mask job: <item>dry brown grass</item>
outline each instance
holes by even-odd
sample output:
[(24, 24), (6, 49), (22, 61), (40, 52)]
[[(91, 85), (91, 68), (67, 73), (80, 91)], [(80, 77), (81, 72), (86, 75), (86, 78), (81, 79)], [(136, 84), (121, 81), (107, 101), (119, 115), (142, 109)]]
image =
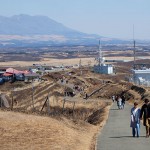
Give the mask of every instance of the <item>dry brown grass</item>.
[[(14, 66), (25, 67), (32, 66), (34, 64), (40, 64), (55, 65), (72, 65), (79, 64), (80, 58), (64, 59), (58, 59), (48, 58), (44, 58), (42, 59), (40, 60), (42, 61), (13, 61), (5, 62), (1, 62), (1, 66)], [(112, 57), (105, 57), (106, 60), (127, 60), (132, 61), (133, 59), (133, 57), (119, 56), (116, 57), (116, 56)], [(94, 65), (96, 63), (95, 58), (91, 57), (89, 58), (83, 58), (81, 59), (82, 63), (82, 65), (88, 65), (90, 60), (91, 64), (89, 65)], [(145, 57), (148, 59), (149, 59), (150, 56)]]
[(67, 120), (63, 120), (59, 121), (58, 120), (46, 117), (42, 117), (29, 115), (22, 114), (9, 112), (0, 112), (1, 124), (0, 122), (1, 137), (0, 139), (1, 149), (11, 149), (9, 150), (18, 149), (52, 149), (50, 150), (57, 149), (62, 149), (66, 150), (71, 148), (76, 149), (80, 149), (80, 143), (85, 141), (87, 141), (83, 144), (86, 146), (86, 142), (90, 139), (90, 135), (88, 138), (88, 136), (84, 137), (84, 141), (83, 138), (84, 133), (85, 135), (85, 130), (89, 129), (88, 125), (83, 128), (83, 127), (76, 126), (76, 125)]
[[(0, 141), (1, 149), (14, 150), (14, 149), (25, 150), (37, 149), (46, 150), (50, 149), (51, 150), (72, 150), (70, 149), (77, 150), (88, 150), (93, 148), (95, 143), (95, 138), (94, 138), (98, 130), (100, 125), (101, 128), (104, 124), (104, 120), (106, 119), (107, 113), (105, 113), (107, 109), (107, 108), (101, 112), (101, 122), (95, 126), (84, 121), (80, 120), (72, 120), (66, 119), (66, 117), (53, 118), (49, 117), (44, 117), (32, 115), (28, 115), (20, 113), (10, 112), (6, 112), (0, 111), (0, 134), (1, 132)], [(87, 107), (91, 108), (90, 104), (87, 104)], [(97, 105), (93, 103), (92, 107), (93, 107)], [(100, 107), (101, 105), (102, 107), (102, 101), (101, 103)], [(84, 105), (79, 104), (82, 106)]]
[[(63, 98), (60, 94), (63, 92), (63, 87), (57, 84), (51, 87), (51, 83), (44, 83), (41, 85), (40, 83), (35, 89), (35, 98), (38, 97), (38, 99), (35, 99), (35, 107), (36, 111), (32, 112), (31, 97), (31, 87), (15, 92), (15, 99), (19, 100), (17, 105), (14, 106), (14, 111), (19, 111), (24, 112), (29, 114), (25, 114), (16, 112), (0, 111), (0, 133), (2, 133), (0, 140), (1, 149), (5, 149), (10, 150), (17, 149), (22, 150), (29, 149), (36, 149), (47, 150), (47, 149), (54, 150), (52, 149), (69, 150), (71, 149), (76, 150), (89, 150), (94, 149), (95, 142), (95, 138), (98, 131), (103, 126), (108, 114), (107, 109), (109, 105), (105, 102), (96, 99), (86, 101), (80, 98), (75, 98), (77, 101), (75, 105), (74, 114), (72, 110), (73, 104), (74, 103), (66, 101), (64, 112), (62, 114)], [(51, 88), (50, 107), (51, 114), (48, 118), (47, 111), (47, 105), (42, 112), (38, 112), (40, 111), (45, 99), (39, 99), (39, 95), (42, 98), (45, 94), (47, 95), (49, 86)], [(93, 113), (95, 117), (91, 120)], [(43, 115), (38, 117), (37, 114)], [(34, 112), (34, 116), (30, 114)], [(90, 82), (84, 81), (88, 84)]]
[[(48, 58), (50, 59), (46, 58), (48, 59), (44, 59), (39, 62), (40, 61), (13, 61), (5, 62), (1, 62), (1, 66), (21, 66), (19, 67), (32, 66), (34, 64), (46, 64), (51, 66), (52, 65), (63, 65), (61, 64), (66, 65), (70, 65), (79, 64), (80, 58), (68, 59), (56, 59)], [(82, 65), (87, 65), (89, 61), (92, 61), (94, 64), (94, 58), (82, 58)]]
[[(14, 99), (18, 100), (18, 104), (14, 106), (14, 111), (18, 111), (26, 113), (26, 114), (15, 112), (5, 111), (0, 111), (0, 131), (1, 135), (0, 140), (1, 149), (13, 150), (14, 149), (24, 150), (27, 149), (31, 150), (32, 149), (51, 150), (55, 149), (64, 150), (89, 150), (94, 149), (96, 135), (101, 127), (102, 128), (108, 112), (106, 111), (109, 104), (100, 100), (95, 99), (86, 101), (79, 97), (75, 97), (76, 102), (74, 112), (72, 111), (73, 103), (68, 101), (66, 102), (64, 111), (62, 114), (63, 100), (63, 95), (64, 87), (58, 84), (52, 84), (53, 78), (49, 82), (43, 83), (36, 86), (35, 85), (34, 98), (36, 112), (32, 112), (32, 108), (31, 97), (32, 93), (31, 86), (22, 90), (15, 91), (14, 95)], [(70, 78), (69, 82), (81, 83), (81, 85), (86, 84), (90, 84), (91, 86), (96, 83), (92, 79), (89, 81), (85, 80), (80, 76), (79, 78), (76, 76), (76, 78)], [(47, 107), (46, 105), (41, 113), (40, 111), (44, 103), (45, 99), (49, 91), (51, 91), (50, 100), (50, 109), (51, 113), (48, 117), (47, 111)], [(79, 72), (75, 71), (76, 74)], [(95, 117), (91, 116), (94, 114)]]

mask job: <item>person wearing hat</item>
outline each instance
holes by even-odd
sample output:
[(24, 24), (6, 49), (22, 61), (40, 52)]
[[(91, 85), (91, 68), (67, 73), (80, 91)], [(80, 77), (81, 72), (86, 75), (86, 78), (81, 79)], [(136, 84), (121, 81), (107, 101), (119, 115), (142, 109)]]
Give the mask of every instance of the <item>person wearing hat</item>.
[(140, 108), (138, 108), (138, 103), (136, 102), (134, 102), (134, 106), (131, 110), (131, 120), (130, 127), (132, 127), (132, 133), (133, 137), (137, 136), (138, 138), (140, 135)]
[(150, 135), (150, 104), (148, 99), (145, 99), (144, 102), (143, 106), (141, 108), (140, 119), (142, 120), (143, 118), (143, 124), (146, 128), (146, 137), (149, 137)]

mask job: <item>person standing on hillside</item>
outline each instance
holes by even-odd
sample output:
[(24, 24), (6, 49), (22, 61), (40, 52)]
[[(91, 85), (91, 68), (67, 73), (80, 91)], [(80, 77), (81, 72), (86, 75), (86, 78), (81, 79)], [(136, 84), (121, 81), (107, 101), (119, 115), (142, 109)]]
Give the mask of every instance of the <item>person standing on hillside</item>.
[(134, 106), (131, 110), (131, 120), (130, 127), (132, 127), (132, 133), (133, 137), (137, 136), (138, 138), (140, 134), (140, 109), (137, 107), (138, 105), (137, 101), (136, 103), (135, 101)]
[(148, 99), (146, 99), (145, 98), (144, 103), (141, 109), (140, 119), (142, 120), (143, 118), (143, 124), (146, 128), (146, 137), (149, 137), (150, 135), (150, 104)]

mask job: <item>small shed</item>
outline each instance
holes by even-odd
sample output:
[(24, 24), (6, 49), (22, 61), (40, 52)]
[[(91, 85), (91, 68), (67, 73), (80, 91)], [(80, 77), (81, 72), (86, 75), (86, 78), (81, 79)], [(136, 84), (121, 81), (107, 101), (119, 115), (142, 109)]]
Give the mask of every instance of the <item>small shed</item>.
[(24, 75), (25, 77), (25, 82), (30, 82), (36, 79), (40, 79), (41, 75), (40, 75), (36, 73), (29, 73)]

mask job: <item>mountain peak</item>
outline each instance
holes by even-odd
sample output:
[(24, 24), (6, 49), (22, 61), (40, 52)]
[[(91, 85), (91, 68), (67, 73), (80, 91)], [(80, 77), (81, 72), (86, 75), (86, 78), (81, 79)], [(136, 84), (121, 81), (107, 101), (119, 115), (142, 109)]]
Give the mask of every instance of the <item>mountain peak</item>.
[(40, 35), (47, 34), (70, 34), (70, 32), (75, 32), (75, 30), (73, 30), (64, 26), (64, 25), (53, 20), (46, 16), (39, 16), (41, 15), (32, 16), (24, 14), (19, 14), (21, 15), (15, 15), (11, 17), (4, 17), (0, 16), (0, 34), (9, 35), (7, 34), (14, 35), (29, 35), (42, 34)]
[(40, 15), (35, 15), (33, 16), (25, 14), (18, 14), (20, 15), (15, 15), (10, 17), (10, 20), (12, 18), (16, 19), (20, 18), (18, 19), (36, 19), (34, 18), (39, 19), (45, 19), (50, 20), (55, 22), (57, 22), (53, 20), (46, 16)]

